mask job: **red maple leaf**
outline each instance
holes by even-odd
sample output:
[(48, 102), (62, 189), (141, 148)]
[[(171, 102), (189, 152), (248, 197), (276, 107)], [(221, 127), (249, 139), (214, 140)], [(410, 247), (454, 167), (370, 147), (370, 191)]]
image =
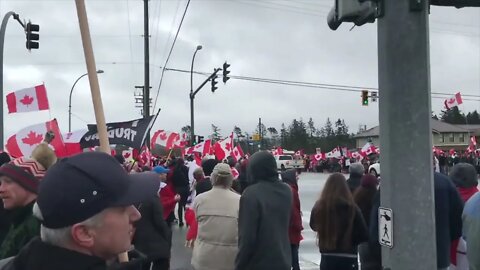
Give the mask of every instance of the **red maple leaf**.
[(43, 140), (43, 136), (42, 134), (38, 134), (34, 131), (30, 131), (27, 136), (28, 137), (22, 138), (22, 142), (25, 144), (32, 146), (36, 144), (38, 144), (42, 142)]
[(231, 143), (226, 143), (225, 149), (228, 151), (232, 150), (231, 149)]
[(128, 159), (129, 158), (131, 154), (128, 152), (124, 154), (124, 158)]
[(167, 139), (167, 134), (166, 133), (162, 133), (160, 134), (160, 138), (162, 141), (166, 141)]
[(32, 103), (34, 100), (34, 98), (27, 95), (26, 94), (23, 98), (23, 99), (20, 100), (21, 103), (27, 106), (31, 104), (32, 104)]

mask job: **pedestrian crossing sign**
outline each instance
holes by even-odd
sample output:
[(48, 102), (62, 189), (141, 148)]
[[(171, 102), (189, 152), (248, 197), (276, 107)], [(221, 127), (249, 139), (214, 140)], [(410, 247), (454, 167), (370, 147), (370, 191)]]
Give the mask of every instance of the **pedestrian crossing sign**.
[(380, 207), (379, 208), (378, 222), (379, 226), (379, 243), (384, 246), (391, 248), (393, 248), (393, 214), (392, 209)]

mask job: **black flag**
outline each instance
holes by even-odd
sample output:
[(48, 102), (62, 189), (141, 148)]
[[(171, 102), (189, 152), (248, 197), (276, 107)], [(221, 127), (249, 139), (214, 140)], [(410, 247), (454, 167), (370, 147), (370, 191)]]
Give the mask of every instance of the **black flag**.
[[(143, 118), (125, 122), (107, 123), (107, 131), (109, 139), (109, 144), (116, 144), (128, 146), (133, 148), (140, 149), (145, 141), (147, 134), (154, 122), (156, 116), (151, 116), (147, 118)], [(88, 132), (84, 135), (80, 141), (81, 148), (86, 148), (90, 147), (99, 146), (99, 139), (96, 125), (88, 125)]]

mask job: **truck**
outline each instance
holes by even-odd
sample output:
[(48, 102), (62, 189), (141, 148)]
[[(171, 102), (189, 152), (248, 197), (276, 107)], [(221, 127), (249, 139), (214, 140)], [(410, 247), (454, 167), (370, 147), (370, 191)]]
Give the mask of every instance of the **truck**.
[(276, 155), (275, 158), (278, 170), (296, 169), (300, 169), (303, 168), (303, 160), (292, 155)]

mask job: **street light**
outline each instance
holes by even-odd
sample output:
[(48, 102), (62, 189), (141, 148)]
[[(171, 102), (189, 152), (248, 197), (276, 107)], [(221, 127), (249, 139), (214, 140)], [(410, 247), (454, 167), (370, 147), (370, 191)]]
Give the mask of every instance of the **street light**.
[[(72, 94), (75, 86), (80, 79), (89, 74), (87, 73), (86, 73), (77, 78), (77, 79), (74, 83), (70, 91), (69, 98), (69, 132), (71, 132), (71, 106)], [(96, 74), (101, 74), (105, 72), (102, 70), (97, 70)]]
[(198, 44), (192, 58), (191, 71), (191, 85), (190, 100), (191, 118), (190, 133), (191, 131), (190, 138), (190, 145), (193, 145), (194, 143), (195, 138), (194, 127), (194, 102), (193, 83), (193, 69), (195, 57), (198, 51), (202, 49), (202, 46)]

